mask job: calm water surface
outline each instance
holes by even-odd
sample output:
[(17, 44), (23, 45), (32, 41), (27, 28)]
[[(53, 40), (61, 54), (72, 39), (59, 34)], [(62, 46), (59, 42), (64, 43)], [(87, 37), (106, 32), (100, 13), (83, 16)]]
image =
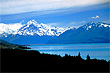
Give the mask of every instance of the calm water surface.
[(55, 54), (63, 56), (66, 54), (73, 56), (74, 56), (78, 55), (79, 51), (81, 53), (81, 57), (84, 59), (86, 59), (86, 57), (89, 53), (91, 59), (95, 59), (93, 58), (99, 59), (103, 59), (108, 61), (109, 59), (110, 61), (110, 43), (97, 43), (93, 44), (67, 44), (53, 45), (31, 45), (27, 47), (33, 48), (28, 50), (37, 50), (41, 53)]

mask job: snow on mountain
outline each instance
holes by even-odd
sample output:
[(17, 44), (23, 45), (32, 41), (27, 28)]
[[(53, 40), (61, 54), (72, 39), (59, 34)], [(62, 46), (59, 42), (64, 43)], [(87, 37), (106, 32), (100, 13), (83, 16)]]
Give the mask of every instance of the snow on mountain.
[(95, 28), (93, 29), (98, 28), (105, 27), (103, 28), (109, 27), (110, 29), (110, 25), (102, 22), (94, 23), (95, 22), (90, 22), (85, 25), (81, 27), (84, 28), (82, 29), (88, 30), (92, 28)]
[(109, 43), (110, 37), (109, 39), (109, 35), (110, 29), (109, 31), (110, 25), (110, 24), (108, 24), (101, 22), (96, 23), (92, 22), (90, 22), (74, 30), (69, 30), (65, 32), (61, 35), (58, 37), (54, 39), (50, 39), (47, 43), (48, 44), (67, 44), (82, 43)]
[(101, 23), (100, 27), (110, 27), (110, 25), (105, 24)]
[(7, 37), (7, 35), (14, 33), (16, 30), (17, 32), (19, 28), (20, 29), (23, 25), (21, 23), (9, 24), (0, 23), (0, 36), (4, 36)]
[(67, 30), (72, 29), (70, 28), (65, 28), (55, 27), (49, 26), (45, 24), (41, 23), (41, 24), (38, 23), (34, 20), (30, 20), (30, 21), (26, 23), (28, 24), (26, 24), (21, 28), (17, 31), (12, 34), (16, 35), (14, 34), (25, 35), (37, 35), (41, 36), (45, 35), (52, 36), (58, 36)]
[[(35, 35), (44, 36), (44, 35), (51, 36), (58, 36), (68, 30), (73, 29), (73, 27), (61, 28), (63, 27), (52, 27), (52, 26), (41, 23), (40, 24), (38, 23), (33, 19), (33, 20), (28, 21), (27, 24), (18, 23), (12, 24), (8, 24), (0, 23), (0, 37), (4, 37), (2, 36), (8, 37), (6, 36), (10, 34), (14, 35), (18, 34), (19, 35), (31, 35), (31, 36)], [(95, 29), (96, 28), (100, 28), (105, 27), (103, 28), (110, 27), (110, 25), (102, 22), (94, 23), (95, 22), (90, 22), (85, 25), (78, 28), (83, 28), (83, 29), (88, 31), (89, 29), (94, 28)]]
[(9, 33), (10, 34), (17, 35), (15, 34), (24, 35), (37, 35), (41, 36), (45, 35), (52, 36), (58, 36), (67, 30), (74, 29), (71, 27), (64, 28), (56, 27), (48, 26), (48, 25), (41, 23), (42, 24), (37, 23), (34, 19), (32, 21), (31, 19), (28, 23), (27, 21), (27, 24), (23, 25), (21, 23), (11, 24), (5, 24), (1, 23), (0, 26), (1, 30), (0, 28), (0, 34), (3, 35), (3, 33), (6, 37)]

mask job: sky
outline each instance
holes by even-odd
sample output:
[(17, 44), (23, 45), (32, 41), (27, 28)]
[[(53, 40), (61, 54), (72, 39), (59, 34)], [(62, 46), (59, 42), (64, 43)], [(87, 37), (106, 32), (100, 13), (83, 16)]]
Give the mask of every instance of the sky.
[(25, 24), (30, 20), (35, 19), (38, 23), (42, 23), (53, 26), (66, 27), (78, 27), (83, 25), (87, 23), (88, 22), (92, 21), (97, 22), (103, 22), (110, 23), (109, 21), (110, 15), (109, 17), (110, 5), (110, 1), (108, 0), (0, 0), (0, 23), (10, 24), (11, 23), (20, 23)]

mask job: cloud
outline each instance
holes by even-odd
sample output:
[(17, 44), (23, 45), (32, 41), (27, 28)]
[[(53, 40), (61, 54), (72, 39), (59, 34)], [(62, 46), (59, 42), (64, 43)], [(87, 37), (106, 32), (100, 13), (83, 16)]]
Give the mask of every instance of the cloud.
[(46, 23), (46, 25), (55, 27), (59, 26), (57, 27), (64, 27), (62, 28), (71, 27), (78, 28), (79, 26), (83, 26), (81, 25), (86, 23), (86, 21), (76, 21), (78, 22), (72, 21), (74, 22), (65, 22), (67, 23), (63, 22), (58, 22), (50, 23)]
[(86, 23), (86, 21), (80, 21), (78, 22), (72, 22), (68, 23), (68, 27), (69, 26), (77, 28), (81, 26), (83, 26), (81, 25)]
[(92, 19), (96, 19), (100, 17), (97, 15), (95, 17), (91, 17)]
[(63, 22), (59, 22), (53, 23), (48, 23), (47, 25), (53, 26), (64, 27), (62, 28), (71, 27), (77, 28), (81, 26), (83, 26), (81, 25), (86, 23), (86, 21), (75, 21), (77, 22), (74, 21), (72, 22), (65, 22), (67, 23)]
[(110, 24), (110, 20), (104, 20), (106, 21), (102, 21), (104, 22)]
[(5, 31), (7, 29), (12, 29), (10, 30), (16, 31), (24, 25), (20, 23), (7, 24), (1, 23), (0, 24), (0, 31)]
[(22, 20), (20, 23), (22, 24), (25, 20)]
[(52, 26), (58, 26), (62, 24), (57, 22), (55, 23), (48, 23), (45, 25)]
[(103, 3), (110, 2), (110, 1), (106, 0), (0, 0), (0, 10), (1, 8), (0, 13), (1, 15), (10, 14), (22, 13), (26, 12), (39, 11), (46, 11), (51, 10), (62, 9), (74, 7), (83, 7), (93, 5), (99, 4)]

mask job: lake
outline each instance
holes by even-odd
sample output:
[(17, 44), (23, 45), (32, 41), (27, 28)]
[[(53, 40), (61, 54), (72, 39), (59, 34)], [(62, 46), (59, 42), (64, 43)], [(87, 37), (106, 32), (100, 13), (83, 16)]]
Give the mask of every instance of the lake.
[(86, 55), (87, 57), (88, 53), (91, 59), (97, 58), (95, 59), (103, 59), (108, 61), (109, 59), (110, 61), (110, 43), (95, 43), (91, 44), (64, 44), (50, 45), (33, 45), (27, 46), (33, 49), (27, 49), (30, 50), (37, 50), (41, 53), (55, 54), (60, 55), (63, 57), (63, 55), (64, 57), (66, 53), (67, 54), (73, 56), (77, 56), (79, 52), (81, 53), (81, 57), (84, 59), (86, 59)]

